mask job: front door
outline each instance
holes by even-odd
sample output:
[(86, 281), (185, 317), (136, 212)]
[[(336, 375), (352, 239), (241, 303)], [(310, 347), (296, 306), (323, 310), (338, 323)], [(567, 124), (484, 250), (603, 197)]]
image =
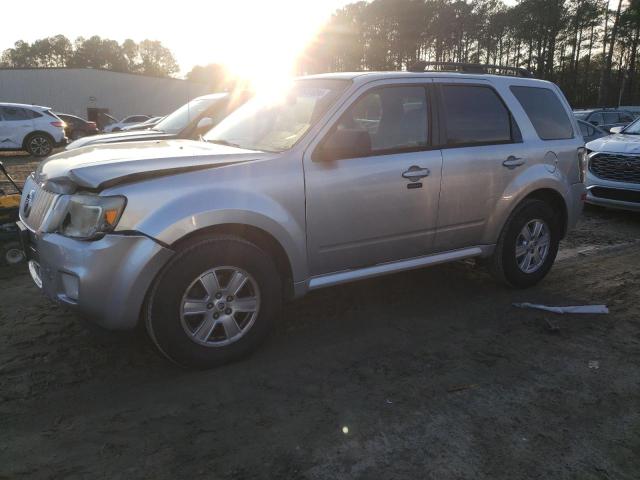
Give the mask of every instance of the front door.
[[(306, 188), (307, 228), (307, 242), (311, 276), (424, 255), (431, 252), (437, 219), (442, 161), (440, 150), (431, 148), (431, 104), (428, 83), (408, 85), (373, 87), (363, 93), (348, 107), (314, 150), (306, 153), (304, 163)], [(337, 136), (361, 139), (366, 146), (365, 152), (360, 148), (356, 153), (342, 152), (333, 156), (317, 155), (324, 145), (330, 145)]]

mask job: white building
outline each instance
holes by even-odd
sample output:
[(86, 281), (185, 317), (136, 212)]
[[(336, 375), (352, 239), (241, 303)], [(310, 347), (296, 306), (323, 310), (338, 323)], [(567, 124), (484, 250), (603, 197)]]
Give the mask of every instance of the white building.
[(179, 79), (155, 77), (87, 68), (36, 68), (32, 69), (0, 69), (0, 102), (12, 102), (47, 106), (58, 112), (71, 114), (92, 120), (96, 118), (99, 112), (107, 113), (119, 120), (128, 115), (139, 114), (154, 116), (166, 115), (195, 97), (208, 93), (207, 86)]

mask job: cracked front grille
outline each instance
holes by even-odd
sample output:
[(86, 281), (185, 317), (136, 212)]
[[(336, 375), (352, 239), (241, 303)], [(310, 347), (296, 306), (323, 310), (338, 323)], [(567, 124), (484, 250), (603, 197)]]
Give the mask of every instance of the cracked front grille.
[(640, 183), (640, 156), (636, 156), (615, 154), (605, 154), (595, 154), (591, 159), (589, 165), (589, 170), (595, 175), (600, 178), (610, 180), (631, 183)]
[(58, 195), (54, 193), (44, 190), (30, 175), (25, 183), (21, 200), (20, 209), (20, 218), (31, 230), (38, 230), (41, 226), (52, 207)]

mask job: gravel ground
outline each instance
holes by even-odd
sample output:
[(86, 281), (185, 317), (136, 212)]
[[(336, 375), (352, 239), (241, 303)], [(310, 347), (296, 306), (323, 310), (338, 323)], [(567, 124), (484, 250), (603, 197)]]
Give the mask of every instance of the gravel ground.
[[(578, 229), (562, 245), (562, 256), (546, 280), (532, 290), (516, 291), (499, 286), (471, 262), (445, 265), (318, 291), (286, 307), (274, 333), (258, 352), (241, 362), (207, 372), (185, 372), (159, 358), (140, 334), (101, 331), (41, 297), (23, 267), (0, 270), (0, 478), (42, 478), (379, 479), (542, 479), (640, 479), (640, 271), (640, 248), (640, 215), (588, 208)], [(510, 303), (522, 301), (561, 305), (605, 302), (612, 309), (610, 315), (557, 315), (513, 308)], [(5, 162), (18, 177), (31, 170), (33, 164), (27, 158)]]

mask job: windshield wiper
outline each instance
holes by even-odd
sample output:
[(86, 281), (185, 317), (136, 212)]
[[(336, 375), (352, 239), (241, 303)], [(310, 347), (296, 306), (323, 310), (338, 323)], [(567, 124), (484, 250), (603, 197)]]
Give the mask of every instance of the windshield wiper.
[(233, 147), (238, 148), (243, 148), (242, 146), (236, 143), (230, 142), (229, 141), (220, 139), (221, 140), (207, 140), (205, 139), (206, 142), (221, 145)]

